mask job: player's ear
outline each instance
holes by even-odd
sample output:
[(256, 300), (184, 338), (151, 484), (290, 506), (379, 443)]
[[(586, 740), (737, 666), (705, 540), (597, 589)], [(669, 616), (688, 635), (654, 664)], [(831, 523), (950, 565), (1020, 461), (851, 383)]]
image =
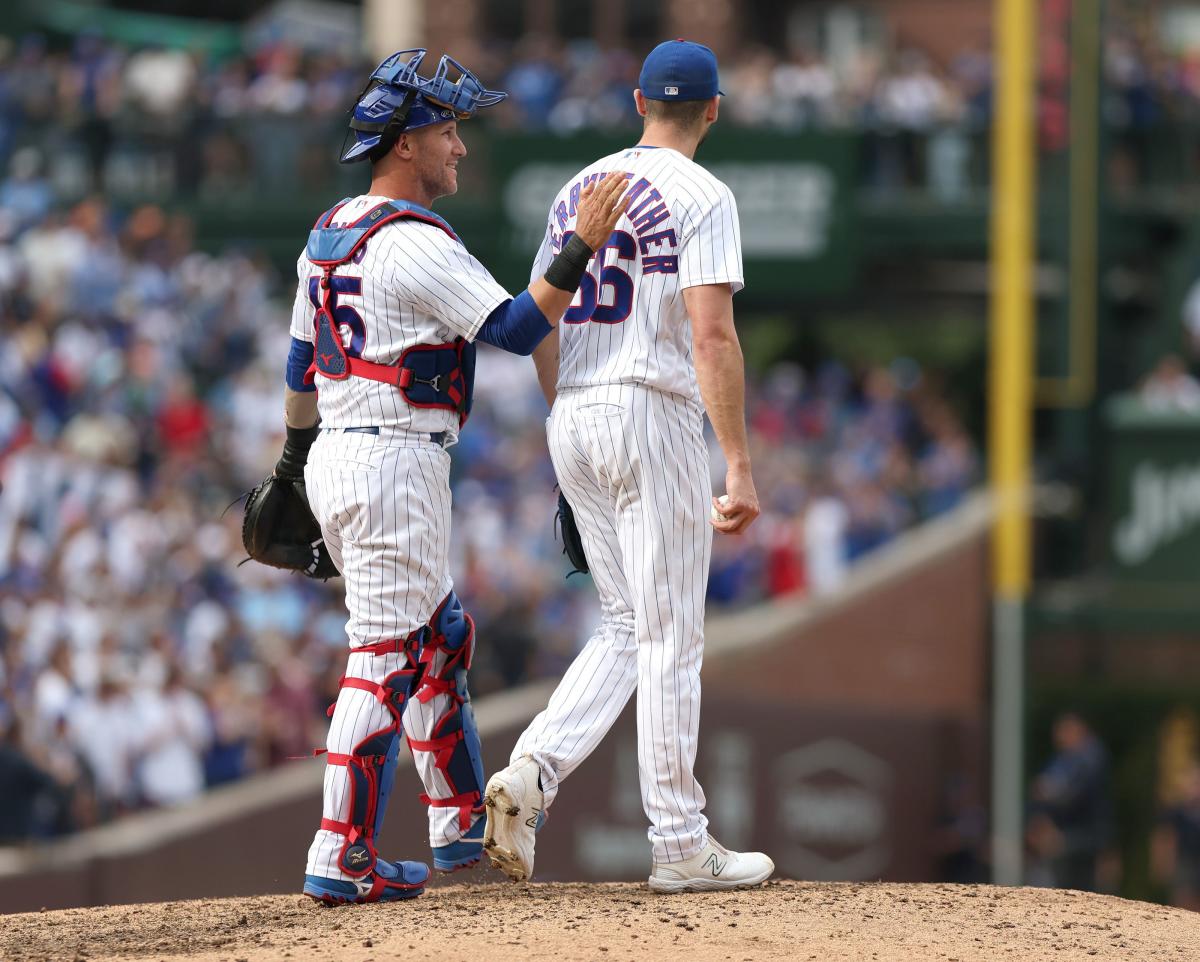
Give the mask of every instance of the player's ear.
[(719, 95), (711, 99), (706, 114), (706, 119), (709, 124), (714, 123), (718, 117), (721, 97)]
[(638, 114), (644, 118), (646, 115), (646, 101), (639, 87), (634, 89), (633, 95), (634, 93), (635, 106)]
[(414, 151), (414, 147), (410, 138), (407, 132), (402, 132), (391, 149), (398, 158), (407, 160), (412, 158)]

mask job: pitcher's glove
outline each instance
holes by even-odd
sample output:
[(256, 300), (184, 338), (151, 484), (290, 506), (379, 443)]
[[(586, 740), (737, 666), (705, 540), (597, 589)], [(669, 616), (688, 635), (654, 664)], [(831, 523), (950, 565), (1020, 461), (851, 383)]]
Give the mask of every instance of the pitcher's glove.
[(318, 427), (307, 429), (288, 428), (284, 452), (273, 474), (256, 486), (247, 497), (242, 529), (243, 544), (251, 559), (270, 566), (297, 571), (310, 577), (324, 580), (339, 574), (326, 546), (319, 526), (308, 504), (302, 470), (310, 447), (317, 434)]
[(589, 567), (577, 525), (574, 518), (573, 512), (561, 490), (558, 495), (558, 505), (556, 515), (556, 521), (564, 547), (563, 552), (571, 563), (574, 570), (567, 575), (581, 573), (585, 574), (589, 573)]

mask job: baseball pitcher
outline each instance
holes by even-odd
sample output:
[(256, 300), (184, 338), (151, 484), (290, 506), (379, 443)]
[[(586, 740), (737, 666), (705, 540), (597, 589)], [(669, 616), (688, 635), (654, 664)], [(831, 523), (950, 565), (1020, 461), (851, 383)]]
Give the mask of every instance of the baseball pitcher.
[[(580, 199), (591, 184), (617, 171), (629, 182), (626, 213), (597, 253), (557, 331), (533, 353), (551, 409), (548, 444), (563, 495), (578, 522), (585, 558), (572, 560), (591, 569), (601, 600), (602, 621), (549, 700), (516, 744), (510, 764), (487, 784), (485, 846), (492, 861), (515, 880), (531, 877), (535, 832), (565, 778), (593, 751), (636, 691), (640, 783), (652, 850), (651, 888), (662, 893), (756, 886), (775, 870), (766, 854), (727, 851), (707, 832), (704, 792), (693, 774), (698, 734), (704, 607), (713, 529), (730, 536), (743, 533), (759, 513), (745, 433), (743, 361), (733, 321), (732, 297), (743, 285), (738, 217), (731, 190), (691, 159), (719, 112), (716, 57), (703, 45), (676, 40), (660, 45), (646, 58), (634, 96), (645, 127), (637, 145), (594, 162), (568, 181), (554, 202), (533, 273), (536, 278), (581, 229)], [(725, 497), (712, 499), (703, 424), (706, 410), (728, 466)]]

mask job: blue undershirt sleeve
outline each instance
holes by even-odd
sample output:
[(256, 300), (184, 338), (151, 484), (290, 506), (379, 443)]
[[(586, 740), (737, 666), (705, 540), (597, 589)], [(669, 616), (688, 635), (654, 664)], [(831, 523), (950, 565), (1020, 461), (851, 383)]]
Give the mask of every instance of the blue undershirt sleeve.
[(516, 297), (499, 305), (485, 320), (477, 335), (477, 339), (514, 354), (529, 355), (543, 339), (553, 329), (529, 292), (525, 290)]
[(314, 345), (310, 342), (293, 337), (285, 371), (285, 381), (288, 387), (297, 392), (312, 392), (316, 390), (315, 383), (305, 383), (304, 378), (314, 358)]

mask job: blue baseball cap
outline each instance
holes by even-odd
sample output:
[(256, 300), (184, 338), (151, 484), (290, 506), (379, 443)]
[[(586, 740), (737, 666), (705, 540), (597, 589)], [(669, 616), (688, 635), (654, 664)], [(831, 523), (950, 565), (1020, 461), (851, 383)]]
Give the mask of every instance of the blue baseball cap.
[(646, 99), (661, 101), (691, 101), (708, 99), (724, 93), (719, 88), (717, 60), (712, 50), (701, 44), (680, 39), (662, 43), (653, 49), (644, 61), (639, 77), (639, 88)]

